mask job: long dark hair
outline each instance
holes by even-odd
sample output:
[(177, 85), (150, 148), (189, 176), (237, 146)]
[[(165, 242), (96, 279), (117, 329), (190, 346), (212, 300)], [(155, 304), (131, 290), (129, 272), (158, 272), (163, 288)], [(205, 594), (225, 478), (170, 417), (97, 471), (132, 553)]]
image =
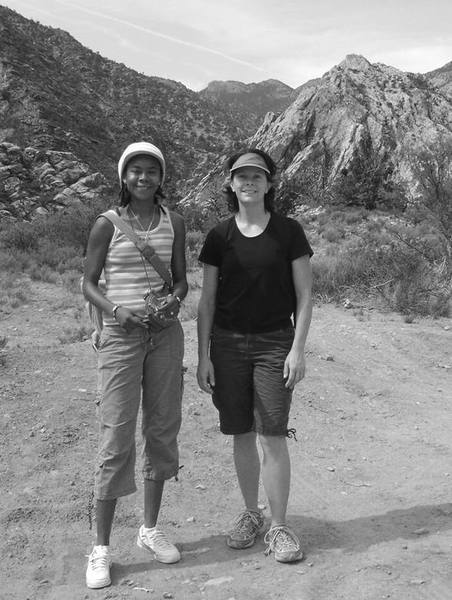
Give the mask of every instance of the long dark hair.
[[(119, 193), (120, 206), (126, 206), (130, 203), (131, 195), (125, 183), (121, 179), (121, 185)], [(159, 204), (162, 200), (166, 198), (165, 194), (163, 192), (161, 185), (159, 185), (154, 195), (154, 204)], [(137, 158), (137, 156), (132, 156), (125, 164), (122, 171), (125, 172), (128, 164), (132, 158)], [(162, 168), (159, 162), (160, 168), (160, 173), (162, 177)], [(149, 155), (143, 154), (144, 157)]]
[(265, 173), (267, 180), (273, 185), (267, 192), (264, 197), (264, 209), (269, 212), (274, 212), (275, 186), (275, 178), (277, 170), (277, 166), (271, 157), (265, 151), (255, 148), (249, 148), (234, 154), (225, 161), (224, 168), (226, 178), (222, 190), (227, 202), (230, 211), (235, 213), (239, 211), (239, 205), (237, 197), (231, 186), (231, 181), (230, 170), (233, 165), (242, 155), (250, 153), (256, 154), (263, 158), (270, 173)]

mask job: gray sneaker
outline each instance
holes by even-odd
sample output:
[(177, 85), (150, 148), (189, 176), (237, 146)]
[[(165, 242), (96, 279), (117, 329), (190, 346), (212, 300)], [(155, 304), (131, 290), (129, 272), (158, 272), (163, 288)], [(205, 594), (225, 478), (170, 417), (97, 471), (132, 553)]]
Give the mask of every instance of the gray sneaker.
[(259, 511), (245, 510), (236, 518), (233, 529), (227, 539), (227, 545), (232, 548), (239, 549), (244, 549), (252, 546), (255, 542), (257, 536), (262, 530), (264, 523), (264, 515)]
[(270, 528), (268, 532), (265, 534), (264, 541), (267, 545), (267, 548), (264, 554), (268, 555), (273, 551), (277, 562), (285, 562), (283, 563), (298, 561), (303, 558), (303, 553), (301, 549), (300, 542), (295, 533), (286, 525), (281, 525)]

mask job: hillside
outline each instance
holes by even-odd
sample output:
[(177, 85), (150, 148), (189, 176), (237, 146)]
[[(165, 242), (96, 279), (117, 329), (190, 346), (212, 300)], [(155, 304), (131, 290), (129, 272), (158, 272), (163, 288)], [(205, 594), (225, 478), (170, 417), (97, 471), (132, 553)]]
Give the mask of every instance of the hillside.
[(207, 87), (199, 92), (200, 96), (209, 100), (217, 106), (219, 110), (232, 110), (240, 115), (242, 122), (245, 120), (250, 131), (254, 133), (268, 112), (280, 113), (288, 107), (295, 98), (297, 94), (291, 87), (277, 80), (268, 80), (257, 83), (246, 84), (236, 81), (211, 81)]
[[(2, 169), (0, 177), (0, 202), (7, 211), (12, 198), (10, 191), (19, 192), (22, 198), (34, 198), (42, 192), (61, 193), (61, 186), (44, 185), (27, 156), (26, 148), (32, 148), (32, 154), (48, 151), (64, 153), (86, 177), (86, 164), (90, 174), (99, 173), (109, 182), (116, 182), (115, 165), (122, 150), (128, 143), (141, 139), (151, 139), (163, 149), (168, 159), (167, 188), (174, 200), (181, 196), (222, 150), (244, 135), (239, 117), (217, 109), (196, 93), (175, 81), (145, 76), (88, 50), (64, 31), (43, 26), (4, 7), (0, 7), (0, 142), (14, 145), (14, 152), (9, 152), (10, 146), (2, 146)], [(37, 207), (32, 201), (25, 213), (32, 213)], [(56, 178), (59, 182), (62, 178), (57, 168)]]
[(65, 32), (25, 19), (16, 12), (0, 6), (0, 214), (3, 219), (29, 219), (38, 214), (75, 203), (83, 204), (102, 194), (114, 199), (116, 192), (116, 162), (123, 148), (132, 140), (150, 139), (162, 148), (168, 160), (167, 193), (170, 203), (188, 206), (194, 201), (204, 211), (213, 212), (223, 178), (222, 165), (226, 154), (245, 145), (260, 146), (275, 158), (280, 168), (282, 196), (295, 199), (295, 205), (303, 204), (308, 193), (317, 198), (345, 174), (361, 173), (366, 161), (373, 165), (380, 178), (396, 182), (413, 177), (404, 158), (404, 148), (452, 130), (451, 63), (424, 76), (406, 73), (382, 64), (372, 64), (361, 56), (351, 55), (319, 78), (311, 80), (294, 89), (274, 79), (253, 84), (213, 81), (199, 94), (174, 81), (140, 74), (87, 49)]
[(452, 61), (442, 67), (438, 69), (429, 72), (425, 74), (425, 78), (434, 86), (442, 92), (452, 97)]
[[(389, 66), (371, 63), (361, 56), (351, 55), (323, 76), (300, 87), (298, 98), (280, 115), (269, 115), (248, 142), (250, 146), (256, 146), (268, 151), (278, 163), (282, 178), (287, 188), (298, 190), (300, 203), (307, 176), (313, 178), (320, 189), (328, 186), (344, 172), (359, 170), (362, 160), (372, 160), (381, 165), (383, 171), (391, 172), (394, 180), (410, 177), (409, 169), (404, 159), (403, 151), (406, 146), (424, 140), (431, 139), (441, 131), (452, 132), (452, 100), (436, 88), (426, 77), (403, 72)], [(221, 184), (221, 161), (217, 161), (211, 172), (184, 201), (209, 201)]]

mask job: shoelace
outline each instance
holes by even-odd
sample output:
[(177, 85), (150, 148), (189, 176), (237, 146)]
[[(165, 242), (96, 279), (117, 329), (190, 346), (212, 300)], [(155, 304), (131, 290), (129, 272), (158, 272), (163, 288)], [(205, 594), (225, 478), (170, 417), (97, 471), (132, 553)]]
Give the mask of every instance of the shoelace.
[(90, 564), (92, 569), (94, 570), (99, 569), (103, 569), (107, 568), (109, 563), (108, 560), (108, 556), (106, 555), (102, 555), (94, 554), (96, 555), (90, 557)]
[(172, 548), (172, 544), (167, 540), (165, 535), (163, 531), (157, 530), (155, 530), (153, 534), (150, 537), (153, 543), (161, 548), (163, 547), (168, 548)]
[(298, 542), (290, 530), (285, 526), (280, 526), (269, 529), (264, 538), (264, 541), (268, 546), (264, 554), (268, 555), (276, 550), (276, 545), (278, 545), (277, 551), (281, 552), (290, 551), (298, 551), (300, 547)]
[(261, 526), (260, 519), (260, 515), (257, 514), (251, 511), (245, 511), (236, 519), (235, 524), (235, 531), (238, 533), (247, 533), (250, 527), (254, 525), (257, 529)]

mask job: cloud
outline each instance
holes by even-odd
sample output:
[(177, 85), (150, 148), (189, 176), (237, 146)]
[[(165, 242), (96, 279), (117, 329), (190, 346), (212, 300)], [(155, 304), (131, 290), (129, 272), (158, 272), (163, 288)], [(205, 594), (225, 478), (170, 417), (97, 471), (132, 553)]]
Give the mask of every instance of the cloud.
[(79, 10), (87, 14), (117, 23), (129, 27), (147, 34), (161, 38), (174, 43), (188, 47), (192, 49), (219, 56), (227, 60), (259, 71), (263, 71), (262, 67), (256, 65), (236, 57), (227, 54), (218, 50), (168, 35), (140, 25), (124, 19), (106, 14), (62, 0), (55, 0), (58, 4)]

